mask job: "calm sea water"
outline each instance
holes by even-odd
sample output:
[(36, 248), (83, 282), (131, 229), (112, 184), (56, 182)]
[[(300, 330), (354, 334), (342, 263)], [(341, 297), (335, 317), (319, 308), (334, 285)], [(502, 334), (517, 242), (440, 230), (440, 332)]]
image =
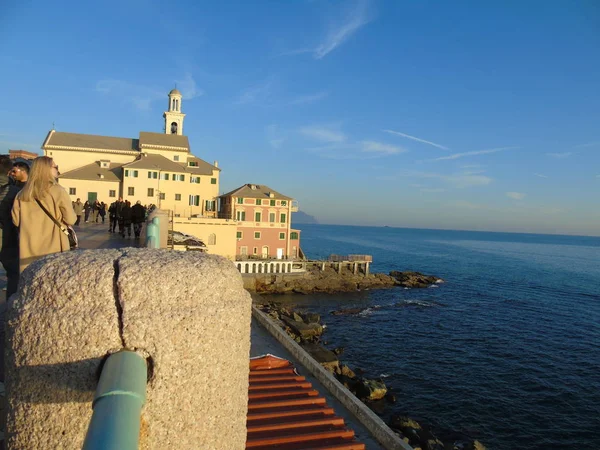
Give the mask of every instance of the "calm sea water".
[[(351, 366), (363, 368), (369, 377), (385, 376), (385, 382), (395, 390), (399, 401), (384, 413), (404, 413), (430, 424), (446, 439), (450, 431), (465, 432), (494, 449), (600, 449), (600, 238), (498, 233), (313, 225), (300, 225), (303, 251), (311, 258), (325, 257), (330, 254), (373, 254), (373, 271), (414, 270), (442, 277), (447, 282), (436, 288), (376, 290), (339, 295), (289, 296), (292, 303), (323, 314), (327, 329), (324, 339), (332, 346), (343, 346), (347, 349), (341, 358)], [(355, 316), (332, 316), (329, 311), (353, 306), (381, 306)]]

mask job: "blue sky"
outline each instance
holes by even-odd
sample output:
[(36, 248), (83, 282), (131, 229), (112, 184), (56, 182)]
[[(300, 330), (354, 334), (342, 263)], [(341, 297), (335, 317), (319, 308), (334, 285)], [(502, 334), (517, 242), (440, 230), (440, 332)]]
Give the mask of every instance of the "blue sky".
[(221, 1), (152, 2), (123, 0), (118, 2), (24, 1), (0, 5), (0, 44), (2, 99), (0, 106), (0, 153), (14, 147), (38, 151), (53, 121), (58, 131), (136, 137), (139, 131), (162, 131), (167, 92), (176, 84), (183, 94), (184, 133), (189, 136), (193, 153), (210, 162), (217, 160), (222, 169), (221, 188), (224, 192), (245, 183), (265, 184), (299, 200), (301, 209), (325, 223), (600, 235), (600, 4), (596, 1), (403, 1), (389, 0)]

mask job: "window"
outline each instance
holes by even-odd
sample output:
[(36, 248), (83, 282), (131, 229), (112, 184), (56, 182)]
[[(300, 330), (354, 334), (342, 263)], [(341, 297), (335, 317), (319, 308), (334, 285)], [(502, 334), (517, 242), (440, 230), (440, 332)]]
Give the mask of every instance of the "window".
[(193, 183), (200, 184), (200, 177), (198, 176), (190, 176), (190, 183)]
[(217, 184), (217, 179), (215, 178), (211, 178), (211, 184)]
[(178, 175), (178, 181), (182, 181), (181, 182), (185, 181), (185, 175), (181, 174), (182, 175)]
[(270, 213), (269, 216), (269, 222), (271, 222), (271, 223), (275, 222), (275, 213)]
[(212, 233), (211, 233), (208, 238), (208, 245), (216, 245), (216, 234)]
[(253, 249), (253, 254), (256, 255), (257, 255), (258, 251), (258, 249), (259, 248), (255, 247)]
[(148, 178), (151, 179), (157, 179), (158, 177), (158, 172), (154, 171), (149, 171), (148, 174)]
[(270, 206), (274, 206), (276, 205), (276, 201), (274, 200), (270, 200)]
[(287, 201), (283, 200), (281, 202), (281, 206), (287, 206)]
[(174, 161), (179, 161), (179, 155), (174, 155), (173, 158)]
[(245, 221), (245, 211), (237, 211), (236, 218), (239, 221)]
[(154, 195), (154, 188), (148, 188), (147, 193), (148, 197), (153, 197)]
[(196, 161), (188, 161), (188, 166), (191, 167), (198, 167), (198, 162)]
[(116, 197), (116, 190), (109, 190), (109, 197), (113, 197), (112, 198)]
[(283, 212), (280, 216), (280, 221), (281, 223), (285, 223), (286, 221), (286, 214), (283, 214)]
[(261, 212), (256, 212), (255, 215), (255, 220), (256, 222), (260, 222), (261, 220)]
[(256, 239), (260, 239), (261, 237), (261, 232), (254, 232), (254, 238)]
[(262, 200), (260, 199), (256, 199), (256, 205), (260, 205), (262, 204)]
[(69, 188), (69, 194), (72, 195), (76, 195), (76, 188)]
[(176, 181), (178, 178), (176, 177), (179, 177), (175, 174), (172, 174), (172, 181)]
[(138, 170), (134, 170), (132, 171), (133, 173), (133, 177), (136, 178), (138, 177)]
[(162, 192), (159, 194), (160, 200), (165, 200), (166, 196), (164, 192), (163, 194)]
[(126, 176), (124, 177), (129, 177), (129, 170), (125, 170), (124, 175)]
[(175, 194), (175, 201), (181, 201), (181, 194)]
[(215, 211), (216, 209), (216, 202), (214, 201), (206, 200), (205, 203), (205, 211)]
[(198, 195), (189, 195), (189, 205), (192, 206), (199, 206), (200, 204), (200, 196)]
[(285, 234), (286, 233), (282, 232), (280, 233), (279, 234), (279, 239), (281, 240), (285, 240)]
[(169, 174), (167, 173), (161, 173), (160, 175), (160, 179), (163, 180), (168, 181), (169, 179)]
[(130, 196), (134, 196), (135, 194), (134, 195), (135, 190), (134, 192), (134, 187), (128, 187), (128, 195)]
[(242, 204), (244, 203), (243, 198), (239, 197), (237, 199), (237, 204)]
[(238, 239), (242, 239), (242, 233), (241, 231), (237, 231), (236, 234), (236, 238)]
[(296, 232), (291, 232), (290, 235), (290, 239), (293, 240), (298, 240), (298, 233)]

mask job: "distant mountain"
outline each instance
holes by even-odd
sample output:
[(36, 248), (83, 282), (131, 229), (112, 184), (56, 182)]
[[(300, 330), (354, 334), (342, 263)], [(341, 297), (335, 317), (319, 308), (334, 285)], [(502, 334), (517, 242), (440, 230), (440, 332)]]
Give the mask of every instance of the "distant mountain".
[(292, 213), (292, 224), (317, 224), (319, 223), (315, 217), (308, 214), (302, 211), (300, 211)]

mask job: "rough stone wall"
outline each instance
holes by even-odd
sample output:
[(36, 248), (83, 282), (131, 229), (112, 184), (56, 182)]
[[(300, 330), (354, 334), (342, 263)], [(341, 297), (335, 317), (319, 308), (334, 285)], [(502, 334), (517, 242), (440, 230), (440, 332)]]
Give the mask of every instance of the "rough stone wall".
[(9, 449), (80, 449), (92, 414), (91, 406), (100, 365), (105, 356), (124, 347), (138, 351), (149, 359), (152, 376), (148, 383), (147, 402), (142, 412), (142, 449), (243, 449), (245, 445), (250, 341), (251, 300), (234, 265), (224, 258), (193, 252), (173, 252), (166, 250), (125, 249), (81, 251), (52, 255), (33, 264), (24, 272), (18, 297), (8, 308), (6, 355), (6, 393), (8, 404), (7, 443)]

